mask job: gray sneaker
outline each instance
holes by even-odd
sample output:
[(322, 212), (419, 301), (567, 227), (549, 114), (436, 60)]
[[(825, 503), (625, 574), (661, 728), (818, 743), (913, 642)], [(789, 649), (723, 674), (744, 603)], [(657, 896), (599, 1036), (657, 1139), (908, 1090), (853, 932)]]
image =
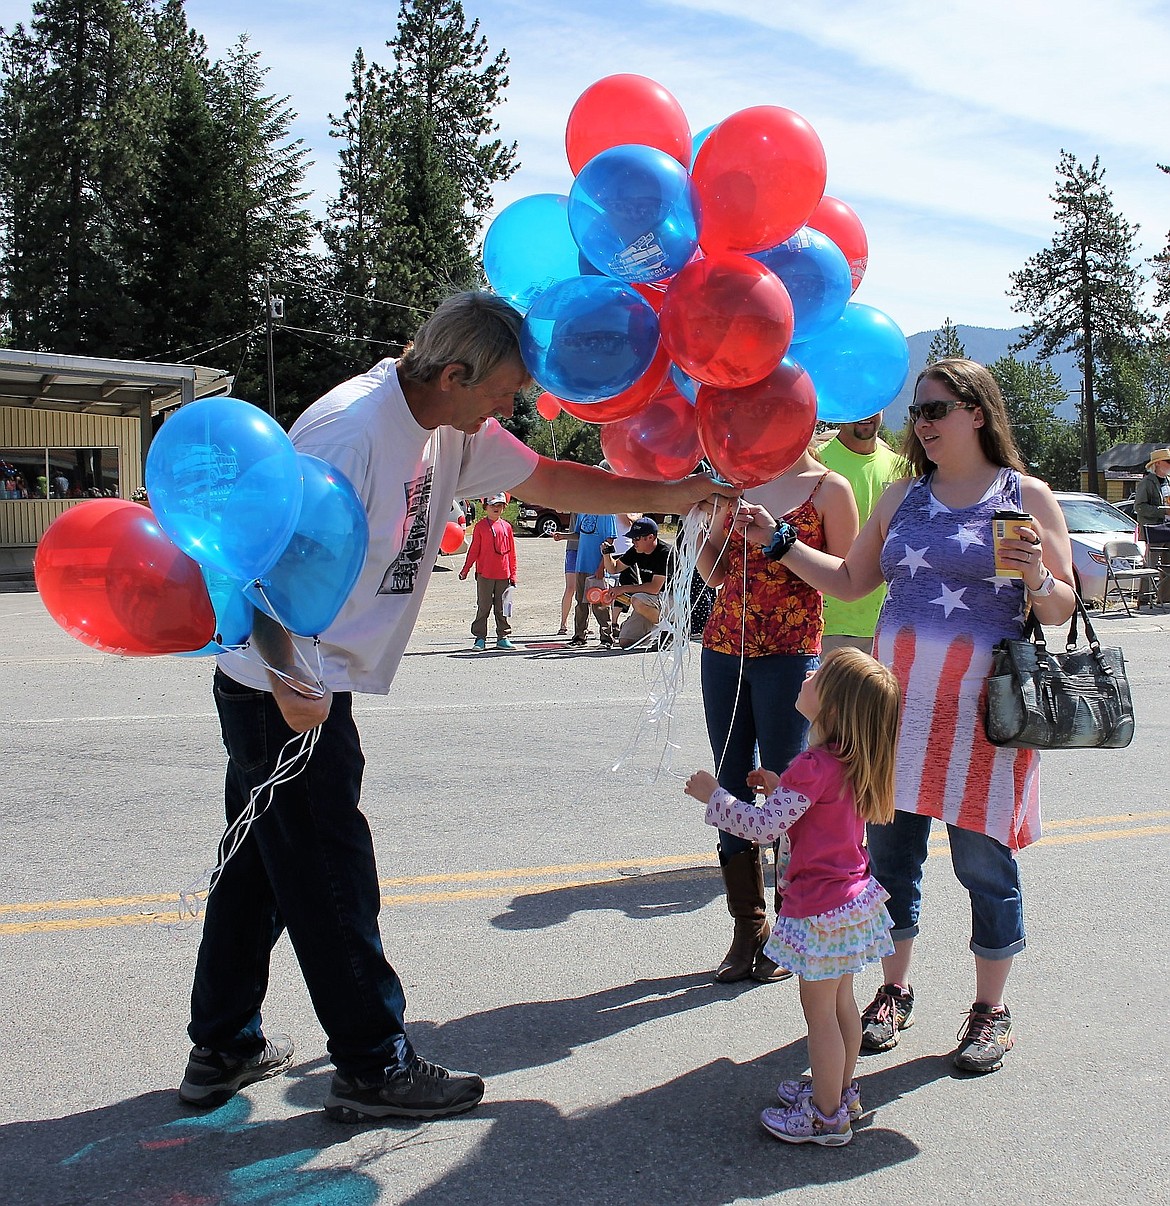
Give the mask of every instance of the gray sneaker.
[(180, 1099), (187, 1104), (205, 1108), (213, 1108), (223, 1104), (245, 1086), (273, 1076), (284, 1070), (291, 1061), (294, 1048), (292, 1040), (286, 1035), (276, 1035), (266, 1039), (264, 1048), (252, 1057), (238, 1058), (203, 1047), (193, 1047), (184, 1076), (178, 1091)]
[(914, 992), (910, 987), (903, 989), (895, 984), (884, 984), (878, 991), (873, 1000), (861, 1014), (862, 1026), (861, 1048), (878, 1052), (890, 1050), (897, 1045), (899, 1032), (913, 1025)]
[(1002, 1066), (1004, 1054), (1014, 1046), (1011, 1016), (1006, 1006), (989, 1007), (977, 1002), (972, 1007), (957, 1035), (960, 1043), (953, 1057), (954, 1066), (964, 1071), (975, 1073), (985, 1073), (997, 1070)]
[(374, 1080), (348, 1078), (339, 1073), (335, 1074), (324, 1107), (328, 1117), (338, 1122), (357, 1123), (396, 1117), (431, 1119), (461, 1113), (471, 1109), (481, 1101), (485, 1090), (484, 1082), (478, 1075), (447, 1069), (416, 1056), (406, 1069)]

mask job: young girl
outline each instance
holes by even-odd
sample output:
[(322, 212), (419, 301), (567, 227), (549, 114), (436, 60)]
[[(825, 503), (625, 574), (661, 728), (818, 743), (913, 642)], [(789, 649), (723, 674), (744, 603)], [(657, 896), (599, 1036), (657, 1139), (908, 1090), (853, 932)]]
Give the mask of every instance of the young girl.
[(894, 816), (893, 783), (895, 738), (899, 719), (899, 691), (892, 672), (858, 649), (837, 648), (805, 679), (795, 706), (810, 723), (808, 749), (794, 759), (782, 777), (761, 768), (749, 774), (748, 784), (768, 797), (759, 805), (734, 799), (707, 771), (696, 771), (686, 783), (686, 793), (707, 805), (705, 822), (756, 843), (789, 843), (782, 910), (764, 951), (770, 959), (799, 973), (801, 1005), (807, 1022), (811, 1080), (784, 1081), (777, 1090), (783, 1108), (764, 1109), (760, 1120), (770, 1133), (786, 1142), (843, 1145), (852, 1139), (851, 1122), (861, 1115), (859, 1087), (852, 1077), (861, 1041), (861, 1021), (852, 986), (853, 974), (894, 950), (889, 935), (892, 922), (884, 904), (888, 895), (870, 875), (863, 843), (865, 821), (888, 824)]

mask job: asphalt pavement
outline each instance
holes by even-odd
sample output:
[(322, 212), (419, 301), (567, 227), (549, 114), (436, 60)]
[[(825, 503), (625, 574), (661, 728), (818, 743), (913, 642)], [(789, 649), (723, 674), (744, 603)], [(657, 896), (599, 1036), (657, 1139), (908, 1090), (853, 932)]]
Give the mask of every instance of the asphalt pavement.
[[(557, 636), (563, 545), (522, 537), (513, 653), (470, 652), (473, 584), (457, 582), (458, 558), (443, 558), (392, 694), (356, 701), (368, 761), (365, 794), (383, 880), (382, 935), (407, 988), (412, 1037), (424, 1056), (484, 1074), (489, 1091), (477, 1111), (454, 1120), (351, 1128), (327, 1121), (320, 1108), (330, 1077), (323, 1038), (286, 939), (276, 949), (265, 1021), (298, 1043), (290, 1074), (251, 1087), (209, 1115), (183, 1108), (174, 1093), (189, 1050), (184, 1023), (200, 921), (179, 914), (179, 894), (204, 880), (219, 836), (223, 765), (206, 658), (109, 658), (58, 630), (33, 592), (0, 594), (4, 807), (0, 815), (0, 1206), (124, 1203), (158, 1206), (601, 1203), (876, 1202), (1152, 1203), (1170, 1201), (1170, 1159), (1164, 1115), (1170, 806), (1166, 802), (1170, 608), (1098, 619), (1101, 638), (1125, 649), (1137, 710), (1137, 738), (1128, 750), (1046, 754), (1041, 779), (1047, 836), (1022, 855), (1030, 941), (1008, 984), (1018, 1043), (1000, 1072), (976, 1079), (956, 1074), (948, 1059), (972, 996), (967, 910), (939, 836), (933, 841), (915, 973), (917, 1023), (891, 1053), (863, 1057), (860, 1072), (867, 1115), (847, 1148), (778, 1144), (755, 1121), (780, 1079), (805, 1072), (807, 1055), (796, 985), (716, 986), (709, 975), (730, 938), (710, 832), (681, 786), (691, 768), (710, 765), (699, 698), (697, 644), (681, 662), (682, 685), (668, 711), (664, 665), (654, 654), (569, 650)], [(879, 981), (876, 969), (857, 981), (866, 1000)]]

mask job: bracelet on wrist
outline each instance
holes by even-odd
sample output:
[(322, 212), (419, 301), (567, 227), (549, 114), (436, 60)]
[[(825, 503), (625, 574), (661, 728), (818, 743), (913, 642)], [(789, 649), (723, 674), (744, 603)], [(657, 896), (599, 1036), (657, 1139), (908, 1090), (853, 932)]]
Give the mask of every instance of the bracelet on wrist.
[(791, 524), (785, 521), (780, 521), (777, 525), (771, 542), (761, 550), (767, 559), (774, 561), (780, 561), (791, 549), (798, 539), (797, 531)]
[(1037, 587), (1031, 587), (1025, 583), (1025, 588), (1028, 594), (1034, 597), (1048, 597), (1054, 592), (1056, 585), (1056, 580), (1051, 571), (1045, 568), (1045, 576)]

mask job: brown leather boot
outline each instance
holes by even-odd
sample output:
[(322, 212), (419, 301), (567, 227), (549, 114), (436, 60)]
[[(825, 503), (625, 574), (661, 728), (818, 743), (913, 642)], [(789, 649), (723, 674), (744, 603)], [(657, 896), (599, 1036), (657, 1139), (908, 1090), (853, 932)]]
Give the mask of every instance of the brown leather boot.
[(765, 911), (763, 878), (758, 846), (753, 845), (726, 861), (721, 868), (725, 886), (728, 910), (734, 921), (733, 939), (730, 948), (714, 974), (716, 982), (727, 983), (741, 981), (751, 976), (756, 958), (769, 934)]
[[(786, 980), (792, 976), (792, 971), (772, 961), (760, 948), (755, 957), (750, 975), (753, 980), (760, 983), (771, 983)], [(780, 875), (775, 858), (777, 848), (773, 847), (773, 893), (775, 913), (779, 917), (783, 901), (783, 895), (779, 886)]]

